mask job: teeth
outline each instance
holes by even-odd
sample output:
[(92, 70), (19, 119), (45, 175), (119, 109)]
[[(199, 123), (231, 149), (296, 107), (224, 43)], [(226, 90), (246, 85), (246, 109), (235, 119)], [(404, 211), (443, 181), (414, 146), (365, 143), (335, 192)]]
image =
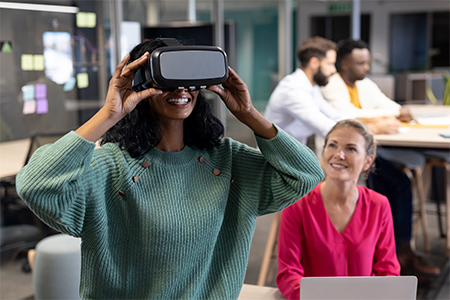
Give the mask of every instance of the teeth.
[(331, 164), (331, 166), (338, 168), (346, 168), (346, 166), (335, 164)]
[(173, 104), (185, 104), (189, 102), (189, 99), (187, 98), (170, 98), (172, 99), (168, 99), (167, 102)]

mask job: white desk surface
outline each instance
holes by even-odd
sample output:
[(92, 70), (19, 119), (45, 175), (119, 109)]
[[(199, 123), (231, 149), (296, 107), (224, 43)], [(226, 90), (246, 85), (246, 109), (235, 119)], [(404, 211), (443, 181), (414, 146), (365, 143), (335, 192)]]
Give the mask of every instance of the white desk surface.
[(30, 139), (25, 139), (21, 140), (18, 140), (0, 143), (0, 180), (8, 177), (14, 177), (24, 165), (26, 157), (28, 153), (30, 144)]
[[(450, 149), (450, 138), (445, 138), (439, 135), (442, 133), (446, 133), (450, 134), (450, 127), (448, 126), (445, 128), (417, 127), (407, 127), (410, 129), (405, 132), (394, 134), (383, 134), (375, 135), (377, 145), (387, 146), (408, 147), (439, 148), (442, 149)], [(415, 118), (426, 117), (441, 117), (439, 118), (450, 116), (450, 106), (417, 105), (408, 105), (407, 107), (411, 110), (412, 114)]]
[(269, 300), (284, 300), (286, 299), (277, 288), (272, 287), (260, 286), (245, 284), (244, 284), (241, 291), (240, 296), (239, 294), (238, 300), (262, 300), (260, 299)]

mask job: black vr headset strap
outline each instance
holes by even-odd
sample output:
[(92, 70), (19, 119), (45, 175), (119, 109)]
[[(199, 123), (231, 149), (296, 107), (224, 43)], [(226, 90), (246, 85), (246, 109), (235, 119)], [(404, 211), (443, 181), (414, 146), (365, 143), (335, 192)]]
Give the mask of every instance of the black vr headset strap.
[(162, 41), (166, 46), (182, 46), (182, 44), (177, 40), (173, 38), (157, 38), (156, 40)]
[[(144, 65), (140, 67), (140, 68), (136, 73), (133, 82), (133, 90), (138, 91), (144, 90), (150, 87), (145, 86), (146, 82), (147, 83), (145, 72), (146, 72), (145, 65)], [(173, 38), (155, 38), (157, 39), (154, 39), (162, 42), (167, 46), (182, 46), (182, 44), (177, 40)]]

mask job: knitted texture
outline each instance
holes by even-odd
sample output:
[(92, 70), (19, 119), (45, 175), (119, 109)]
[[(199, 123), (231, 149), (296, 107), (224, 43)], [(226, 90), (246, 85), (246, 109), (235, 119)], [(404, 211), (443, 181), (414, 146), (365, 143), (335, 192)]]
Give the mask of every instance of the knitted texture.
[(310, 150), (279, 129), (278, 135), (270, 141), (256, 137), (260, 151), (225, 137), (215, 149), (205, 151), (186, 146), (181, 152), (165, 152), (154, 149), (140, 158), (134, 158), (114, 144), (107, 144), (100, 148), (71, 132), (55, 143), (39, 148), (17, 177), (17, 191), (33, 211), (48, 225), (64, 233), (82, 238), (82, 258), (80, 292), (82, 299), (237, 299), (244, 280), (251, 240), (257, 216), (281, 210), (305, 195), (321, 181), (323, 174), (317, 159)]

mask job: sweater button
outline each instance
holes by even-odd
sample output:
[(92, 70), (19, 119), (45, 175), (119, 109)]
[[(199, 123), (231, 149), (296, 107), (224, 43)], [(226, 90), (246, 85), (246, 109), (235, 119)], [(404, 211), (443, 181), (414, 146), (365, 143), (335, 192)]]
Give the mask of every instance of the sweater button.
[(214, 175), (218, 176), (220, 174), (220, 170), (218, 169), (214, 169), (213, 172)]
[(200, 156), (198, 160), (200, 163), (204, 163), (205, 159), (202, 155), (201, 158)]
[(124, 197), (125, 195), (126, 194), (122, 191), (120, 191), (118, 192), (119, 196)]
[(144, 161), (142, 164), (143, 169), (144, 168), (148, 168), (150, 164), (148, 161)]
[(232, 183), (236, 180), (234, 178), (231, 178), (230, 183)]
[(139, 179), (139, 177), (137, 176), (133, 176), (132, 181), (133, 179), (133, 182), (137, 183)]

